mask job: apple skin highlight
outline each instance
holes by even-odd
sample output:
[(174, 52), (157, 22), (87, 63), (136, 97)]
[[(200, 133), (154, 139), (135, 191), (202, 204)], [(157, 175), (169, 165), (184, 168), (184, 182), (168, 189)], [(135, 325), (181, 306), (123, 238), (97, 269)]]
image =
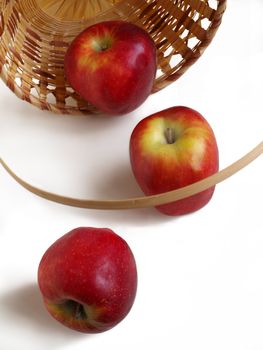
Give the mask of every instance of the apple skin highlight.
[[(131, 166), (136, 179), (143, 192), (147, 195), (152, 195), (177, 189), (189, 185), (217, 172), (219, 167), (219, 159), (217, 143), (214, 133), (210, 125), (201, 114), (190, 108), (182, 106), (176, 106), (156, 113), (141, 120), (133, 130), (130, 141), (130, 154)], [(157, 209), (164, 214), (174, 216), (186, 214), (193, 212), (203, 207), (209, 202), (213, 195), (215, 187), (213, 187), (190, 197), (171, 203), (158, 206)]]
[(134, 302), (137, 288), (137, 272), (135, 260), (132, 252), (126, 241), (109, 229), (101, 228), (80, 227), (71, 231), (60, 238), (49, 247), (41, 259), (38, 270), (38, 283), (46, 308), (55, 319), (71, 329), (87, 333), (97, 333), (107, 331), (119, 323), (129, 312)]

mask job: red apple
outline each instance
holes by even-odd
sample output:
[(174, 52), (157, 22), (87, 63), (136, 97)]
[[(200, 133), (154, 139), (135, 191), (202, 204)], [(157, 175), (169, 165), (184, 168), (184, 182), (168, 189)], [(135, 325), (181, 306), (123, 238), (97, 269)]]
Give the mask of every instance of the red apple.
[(40, 262), (38, 270), (38, 283), (47, 309), (54, 318), (69, 328), (86, 333), (96, 333), (108, 330), (120, 322), (129, 312), (135, 299), (137, 284), (137, 272), (134, 257), (126, 241), (109, 229), (99, 228), (81, 227), (73, 230), (61, 237), (47, 249)]
[(143, 29), (131, 23), (124, 21), (105, 21), (90, 26), (77, 36), (70, 45), (65, 56), (65, 73), (68, 81), (75, 91), (79, 93), (83, 98), (95, 106), (101, 111), (112, 114), (121, 114), (129, 112), (133, 110), (143, 103), (151, 92), (156, 73), (156, 48), (154, 43), (149, 34)]
[[(146, 195), (152, 195), (177, 189), (193, 183), (217, 172), (218, 170), (218, 149), (216, 140), (212, 129), (208, 123), (201, 114), (194, 110), (183, 106), (177, 106), (161, 111), (146, 118), (140, 121), (133, 131), (130, 141), (130, 155), (131, 165), (136, 179), (141, 188)], [(214, 191), (214, 187), (187, 198), (174, 202), (158, 206), (157, 209), (161, 212), (168, 215), (180, 215), (192, 212), (201, 208), (208, 203), (212, 196)]]

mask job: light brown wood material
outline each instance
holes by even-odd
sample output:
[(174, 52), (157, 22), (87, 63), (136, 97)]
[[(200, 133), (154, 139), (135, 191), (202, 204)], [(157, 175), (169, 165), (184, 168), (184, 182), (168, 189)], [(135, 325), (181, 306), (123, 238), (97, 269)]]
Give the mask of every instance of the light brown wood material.
[(111, 9), (113, 5), (118, 2), (115, 0), (55, 0), (37, 0), (37, 3), (41, 10), (48, 14), (50, 16), (58, 20), (63, 20), (74, 21), (85, 20), (93, 18), (100, 14), (103, 10), (104, 11)]
[(95, 209), (106, 209), (110, 210), (119, 209), (132, 209), (137, 208), (150, 207), (176, 201), (193, 195), (207, 189), (225, 180), (248, 165), (263, 153), (263, 141), (252, 150), (233, 164), (215, 174), (200, 181), (180, 189), (156, 195), (118, 200), (103, 200), (81, 199), (68, 197), (48, 192), (33, 186), (22, 179), (15, 174), (0, 157), (0, 163), (5, 169), (18, 183), (29, 191), (41, 197), (51, 201), (70, 206), (82, 208)]
[(18, 0), (0, 0), (0, 76), (9, 88), (20, 98), (40, 108), (60, 113), (83, 114), (98, 113), (96, 109), (82, 100), (70, 87), (64, 78), (64, 55), (69, 44), (78, 33), (90, 24), (104, 20), (117, 19), (128, 20), (144, 28), (152, 37), (156, 44), (158, 57), (158, 69), (153, 92), (157, 92), (180, 77), (202, 54), (213, 38), (219, 26), (226, 7), (226, 0)]

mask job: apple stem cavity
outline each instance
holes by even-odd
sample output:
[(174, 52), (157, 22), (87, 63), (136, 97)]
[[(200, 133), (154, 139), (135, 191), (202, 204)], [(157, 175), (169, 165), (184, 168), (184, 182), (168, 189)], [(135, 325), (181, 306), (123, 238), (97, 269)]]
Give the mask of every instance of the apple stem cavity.
[(73, 300), (67, 300), (64, 304), (66, 308), (69, 312), (69, 313), (73, 315), (75, 319), (82, 320), (88, 319), (84, 308), (82, 304)]
[(172, 144), (175, 143), (176, 139), (175, 130), (173, 128), (167, 127), (169, 128), (166, 128), (165, 132), (164, 132), (166, 140), (166, 141), (168, 144)]
[(103, 52), (107, 50), (112, 46), (112, 42), (110, 38), (109, 38), (106, 37), (101, 40), (96, 40), (98, 41), (94, 40), (93, 43), (93, 48), (96, 52), (100, 53), (98, 52)]

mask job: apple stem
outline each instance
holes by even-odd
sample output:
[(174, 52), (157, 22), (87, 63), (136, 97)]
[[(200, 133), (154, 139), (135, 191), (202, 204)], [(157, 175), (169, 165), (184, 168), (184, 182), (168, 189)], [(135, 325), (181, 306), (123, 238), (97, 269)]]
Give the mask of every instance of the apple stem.
[(106, 51), (108, 48), (108, 44), (107, 43), (103, 43), (101, 46), (101, 51)]
[(80, 320), (81, 319), (85, 319), (86, 317), (86, 315), (82, 304), (76, 302), (75, 314), (75, 318)]
[(168, 127), (167, 129), (166, 127), (165, 133), (165, 137), (168, 144), (172, 144), (175, 143), (176, 139), (175, 130), (172, 128)]

